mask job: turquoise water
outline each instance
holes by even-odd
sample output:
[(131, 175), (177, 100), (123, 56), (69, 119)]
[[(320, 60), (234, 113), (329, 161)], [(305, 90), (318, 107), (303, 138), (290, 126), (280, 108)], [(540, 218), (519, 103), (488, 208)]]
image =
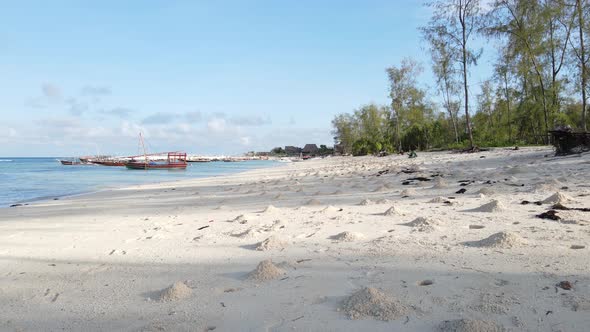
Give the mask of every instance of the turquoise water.
[(189, 163), (187, 170), (129, 170), (124, 167), (109, 167), (93, 165), (78, 165), (66, 166), (62, 165), (54, 158), (20, 158), (0, 157), (0, 207), (5, 207), (12, 204), (72, 195), (134, 184), (163, 182), (194, 178), (198, 178), (229, 174), (247, 170), (277, 165), (272, 161), (222, 162), (196, 163)]

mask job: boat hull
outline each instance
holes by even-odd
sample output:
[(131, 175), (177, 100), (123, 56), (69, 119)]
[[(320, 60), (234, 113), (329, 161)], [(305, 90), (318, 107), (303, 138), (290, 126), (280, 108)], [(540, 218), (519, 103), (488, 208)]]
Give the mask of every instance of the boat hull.
[(143, 170), (158, 169), (186, 169), (187, 165), (187, 163), (174, 163), (156, 164), (158, 163), (153, 164), (140, 162), (130, 162), (125, 165), (128, 169), (139, 169)]
[(119, 167), (126, 166), (127, 162), (115, 161), (92, 161), (93, 164), (95, 164), (103, 166), (108, 166)]

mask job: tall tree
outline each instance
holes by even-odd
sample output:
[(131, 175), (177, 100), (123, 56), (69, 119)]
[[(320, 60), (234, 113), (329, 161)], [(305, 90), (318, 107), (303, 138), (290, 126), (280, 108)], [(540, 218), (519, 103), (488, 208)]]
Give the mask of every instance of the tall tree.
[(431, 55), (432, 65), (432, 69), (435, 75), (439, 93), (443, 99), (443, 108), (447, 111), (453, 130), (455, 138), (455, 142), (459, 143), (459, 135), (457, 127), (457, 114), (459, 102), (455, 101), (454, 97), (459, 91), (459, 86), (456, 80), (457, 71), (454, 65), (454, 62), (452, 49), (447, 39), (439, 38), (431, 34), (425, 33), (424, 37), (428, 42)]
[(574, 53), (579, 63), (580, 71), (580, 79), (582, 99), (581, 112), (581, 128), (585, 131), (587, 131), (587, 122), (586, 118), (587, 112), (587, 85), (589, 73), (588, 68), (589, 57), (586, 53), (585, 46), (585, 39), (586, 37), (585, 30), (590, 30), (587, 21), (590, 9), (587, 0), (575, 0), (575, 15), (577, 16), (578, 30), (578, 39), (576, 45), (572, 44)]
[(470, 147), (474, 149), (474, 144), (469, 111), (469, 85), (468, 81), (469, 67), (476, 64), (481, 52), (476, 52), (470, 48), (475, 34), (480, 26), (480, 11), (481, 9), (480, 0), (439, 0), (429, 4), (435, 10), (432, 17), (427, 27), (422, 29), (428, 40), (440, 40), (449, 45), (450, 50), (452, 50), (453, 58), (459, 62), (463, 85), (465, 120), (466, 118), (466, 129), (469, 139)]
[(411, 59), (405, 57), (399, 67), (393, 66), (386, 69), (390, 85), (390, 92), (392, 116), (392, 121), (394, 122), (395, 132), (395, 144), (399, 152), (402, 150), (402, 125), (404, 115), (407, 111), (408, 105), (412, 100), (413, 94), (416, 94), (416, 77), (422, 72), (422, 68), (418, 63)]
[[(563, 90), (564, 80), (561, 76), (562, 70), (565, 66), (568, 46), (574, 21), (574, 14), (566, 5), (564, 0), (496, 0), (493, 5), (494, 9), (490, 16), (492, 22), (486, 30), (491, 35), (507, 39), (505, 50), (518, 64), (517, 71), (523, 83), (524, 93), (542, 108), (543, 122), (543, 131), (547, 132), (555, 123), (556, 117), (561, 108), (560, 103), (562, 99), (560, 95)], [(546, 142), (548, 136), (543, 135)]]

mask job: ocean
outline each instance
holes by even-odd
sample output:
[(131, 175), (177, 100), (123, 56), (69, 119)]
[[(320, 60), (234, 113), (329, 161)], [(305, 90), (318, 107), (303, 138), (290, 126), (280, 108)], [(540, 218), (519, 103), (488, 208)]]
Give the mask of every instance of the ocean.
[(247, 170), (278, 165), (273, 161), (219, 162), (197, 163), (189, 163), (187, 170), (129, 170), (124, 167), (112, 167), (93, 165), (77, 165), (67, 166), (61, 165), (57, 158), (20, 158), (0, 157), (0, 207), (6, 207), (15, 204), (85, 193), (136, 184), (161, 182), (195, 178), (200, 178), (235, 173)]

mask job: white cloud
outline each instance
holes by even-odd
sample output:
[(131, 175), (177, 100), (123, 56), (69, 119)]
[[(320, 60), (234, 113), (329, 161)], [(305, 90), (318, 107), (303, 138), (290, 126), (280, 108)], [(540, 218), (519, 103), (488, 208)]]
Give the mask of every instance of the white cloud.
[(226, 129), (226, 120), (222, 118), (212, 118), (214, 119), (210, 119), (207, 123), (207, 126), (208, 130), (214, 133), (223, 133)]
[(251, 144), (251, 137), (247, 136), (244, 136), (239, 138), (240, 144), (245, 145), (243, 146), (247, 146)]

